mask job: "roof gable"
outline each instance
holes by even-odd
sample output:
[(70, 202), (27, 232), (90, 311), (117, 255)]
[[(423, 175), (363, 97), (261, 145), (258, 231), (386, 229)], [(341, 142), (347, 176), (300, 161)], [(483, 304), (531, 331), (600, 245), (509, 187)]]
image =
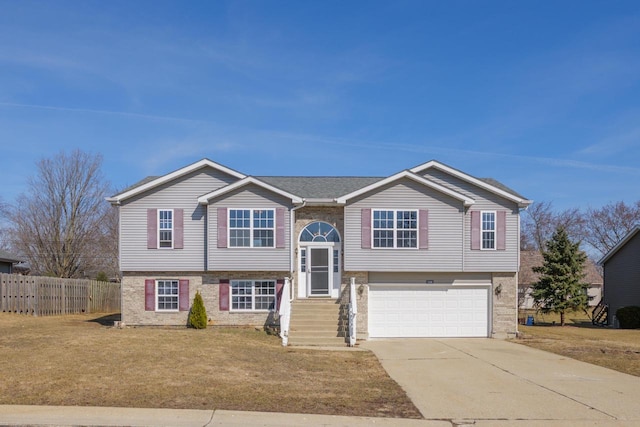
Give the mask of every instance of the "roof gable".
[(598, 261), (598, 264), (603, 265), (614, 255), (623, 247), (625, 246), (627, 242), (631, 240), (640, 230), (640, 224), (631, 229), (628, 233), (623, 239)]
[(244, 179), (246, 175), (207, 159), (203, 159), (199, 161), (170, 173), (159, 177), (149, 177), (144, 179), (138, 183), (124, 191), (105, 200), (113, 204), (117, 204), (129, 198), (172, 181), (199, 169), (209, 167), (217, 170), (239, 179)]
[(443, 186), (428, 179), (418, 175), (410, 171), (406, 170), (368, 185), (336, 199), (338, 203), (346, 204), (348, 200), (366, 193), (373, 191), (386, 185), (397, 181), (404, 178), (407, 178), (454, 198), (463, 202), (464, 206), (471, 206), (476, 202), (467, 196)]
[(431, 168), (437, 169), (455, 177), (461, 180), (465, 181), (485, 190), (505, 198), (518, 204), (519, 207), (524, 208), (530, 205), (532, 201), (525, 198), (497, 181), (493, 179), (485, 179), (477, 178), (444, 164), (434, 160), (430, 161), (410, 169), (411, 172), (417, 174)]
[(260, 180), (254, 177), (249, 176), (212, 192), (206, 194), (198, 198), (198, 203), (206, 205), (213, 199), (250, 184), (254, 184), (267, 190), (287, 198), (291, 199), (292, 203), (302, 203), (303, 199), (297, 196)]

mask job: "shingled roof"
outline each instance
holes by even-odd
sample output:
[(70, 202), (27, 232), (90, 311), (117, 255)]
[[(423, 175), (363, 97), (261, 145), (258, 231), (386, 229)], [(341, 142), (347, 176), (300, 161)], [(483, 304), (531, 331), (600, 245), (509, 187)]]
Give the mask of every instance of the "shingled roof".
[(17, 263), (21, 262), (22, 261), (18, 257), (13, 254), (12, 254), (7, 251), (0, 249), (0, 261), (4, 262)]
[[(521, 251), (520, 260), (519, 285), (522, 286), (529, 286), (538, 281), (541, 274), (533, 272), (532, 268), (534, 267), (543, 265), (543, 255), (538, 251)], [(586, 276), (583, 280), (591, 285), (603, 285), (603, 279), (596, 265), (592, 260), (588, 259), (585, 264), (585, 270)]]
[(374, 183), (382, 179), (381, 177), (296, 177), (276, 176), (256, 177), (256, 178), (266, 183), (306, 199), (333, 199), (347, 194)]

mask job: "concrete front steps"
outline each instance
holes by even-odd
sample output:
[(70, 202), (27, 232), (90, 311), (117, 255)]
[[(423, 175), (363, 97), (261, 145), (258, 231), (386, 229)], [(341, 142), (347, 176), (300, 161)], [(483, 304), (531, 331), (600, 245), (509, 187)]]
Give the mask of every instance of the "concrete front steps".
[(292, 304), (291, 319), (288, 344), (292, 346), (310, 346), (343, 347), (347, 345), (346, 340), (347, 331), (348, 327), (346, 319), (342, 316), (340, 311), (341, 305), (335, 300), (326, 298), (318, 299), (305, 299), (295, 300)]

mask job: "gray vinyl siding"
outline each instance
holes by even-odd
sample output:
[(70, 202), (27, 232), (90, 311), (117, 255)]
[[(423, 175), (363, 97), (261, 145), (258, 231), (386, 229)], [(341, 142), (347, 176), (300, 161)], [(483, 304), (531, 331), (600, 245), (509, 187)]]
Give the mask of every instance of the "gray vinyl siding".
[[(157, 188), (148, 191), (123, 202), (120, 208), (120, 270), (125, 271), (203, 271), (205, 267), (205, 247), (206, 207), (198, 204), (197, 197), (227, 185), (237, 179), (214, 169), (207, 168), (198, 170)], [(184, 249), (147, 249), (147, 209), (175, 209), (184, 208)]]
[(605, 303), (609, 304), (609, 317), (610, 323), (618, 308), (629, 306), (633, 305), (640, 306), (640, 232), (638, 232), (605, 263), (604, 268), (604, 297)]
[[(404, 179), (378, 189), (375, 193), (364, 195), (348, 204), (345, 208), (344, 267), (345, 271), (461, 271), (463, 265), (462, 246), (464, 237), (462, 231), (463, 211), (463, 202), (408, 179)], [(361, 212), (362, 208), (411, 210), (425, 209), (429, 211), (429, 230), (428, 249), (381, 249), (375, 248), (361, 249)]]
[[(438, 170), (428, 169), (423, 175), (427, 178), (463, 194), (467, 195), (475, 200), (475, 204), (470, 207), (465, 216), (464, 241), (464, 271), (493, 272), (513, 272), (518, 271), (519, 263), (519, 209), (516, 203)], [(471, 219), (470, 210), (484, 210), (495, 211), (502, 210), (507, 211), (506, 220), (506, 250), (471, 250)]]
[[(290, 271), (290, 215), (291, 201), (283, 197), (255, 185), (247, 185), (212, 201), (208, 209), (209, 236), (208, 259), (208, 270), (241, 271), (256, 271), (260, 270), (279, 271)], [(276, 209), (280, 207), (286, 208), (285, 219), (285, 248), (217, 248), (218, 234), (218, 225), (217, 212), (218, 208), (239, 209)]]

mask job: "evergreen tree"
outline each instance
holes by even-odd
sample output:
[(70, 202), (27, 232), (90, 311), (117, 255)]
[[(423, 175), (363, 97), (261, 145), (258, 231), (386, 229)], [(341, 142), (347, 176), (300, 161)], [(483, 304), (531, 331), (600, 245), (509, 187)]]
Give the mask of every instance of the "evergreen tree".
[(584, 264), (587, 258), (586, 254), (579, 249), (580, 244), (571, 242), (564, 227), (558, 227), (546, 245), (546, 249), (543, 253), (544, 262), (542, 266), (534, 267), (533, 271), (541, 274), (540, 279), (532, 285), (532, 296), (535, 302), (535, 306), (543, 313), (559, 313), (561, 326), (565, 326), (565, 312), (587, 309), (589, 298), (587, 292), (589, 284), (581, 282), (585, 276), (583, 272)]
[(189, 325), (196, 329), (205, 329), (207, 326), (207, 316), (206, 311), (203, 300), (201, 294), (197, 291), (189, 316)]

